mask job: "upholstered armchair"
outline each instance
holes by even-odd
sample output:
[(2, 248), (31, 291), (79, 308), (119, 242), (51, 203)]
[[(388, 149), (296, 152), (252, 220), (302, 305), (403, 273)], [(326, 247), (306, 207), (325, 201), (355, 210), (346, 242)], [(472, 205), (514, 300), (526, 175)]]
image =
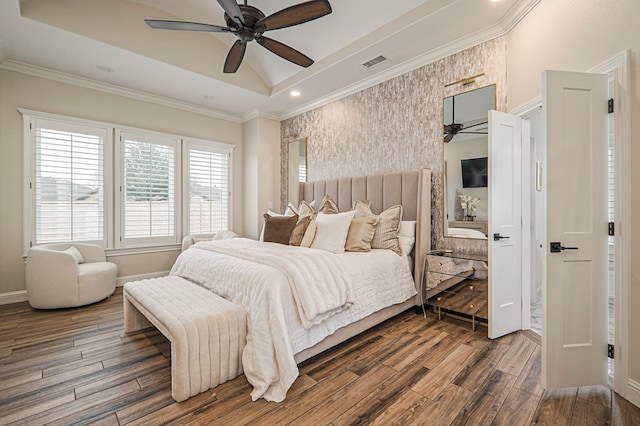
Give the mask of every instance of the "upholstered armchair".
[(28, 301), (33, 308), (44, 309), (66, 308), (80, 306), (96, 302), (109, 297), (115, 290), (117, 271), (117, 266), (113, 263), (106, 261), (106, 256), (102, 247), (91, 244), (73, 243), (75, 244), (49, 244), (32, 247), (28, 254), (26, 272), (26, 282)]

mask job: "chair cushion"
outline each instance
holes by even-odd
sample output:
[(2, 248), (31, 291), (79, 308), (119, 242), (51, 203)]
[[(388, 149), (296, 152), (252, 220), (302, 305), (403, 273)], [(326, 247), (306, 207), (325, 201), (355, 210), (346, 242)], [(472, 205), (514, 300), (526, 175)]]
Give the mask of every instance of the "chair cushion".
[(117, 272), (117, 267), (114, 263), (108, 262), (95, 262), (93, 263), (86, 263), (78, 265), (78, 290), (79, 304), (86, 304), (95, 302), (103, 299), (109, 296), (114, 292), (115, 288)]

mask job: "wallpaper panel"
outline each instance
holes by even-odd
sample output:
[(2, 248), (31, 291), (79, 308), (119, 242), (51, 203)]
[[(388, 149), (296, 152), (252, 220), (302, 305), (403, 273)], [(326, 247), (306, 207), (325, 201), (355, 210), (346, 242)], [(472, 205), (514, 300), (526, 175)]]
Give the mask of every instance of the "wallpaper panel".
[[(443, 232), (443, 98), (493, 84), (497, 86), (496, 101), (498, 110), (506, 111), (506, 37), (499, 37), (422, 67), (326, 105), (283, 121), (281, 125), (281, 208), (287, 204), (287, 143), (302, 137), (308, 138), (307, 155), (307, 180), (326, 179), (425, 168), (431, 169), (433, 174), (432, 183), (432, 247), (474, 253), (487, 253), (486, 241), (445, 238)], [(466, 86), (458, 84), (447, 87), (445, 85), (463, 78), (484, 73), (475, 82)]]

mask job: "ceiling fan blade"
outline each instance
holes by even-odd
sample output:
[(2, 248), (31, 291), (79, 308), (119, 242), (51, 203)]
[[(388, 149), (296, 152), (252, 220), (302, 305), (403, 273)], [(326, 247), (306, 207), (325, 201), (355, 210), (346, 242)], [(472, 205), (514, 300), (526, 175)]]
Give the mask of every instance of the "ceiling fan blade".
[(472, 128), (474, 127), (484, 125), (489, 123), (486, 120), (485, 122), (481, 122), (473, 124), (471, 124), (465, 127), (467, 129)]
[(451, 133), (453, 130), (451, 125), (444, 125), (444, 132), (447, 133)]
[(227, 15), (235, 22), (237, 23), (239, 27), (244, 25), (245, 23), (244, 17), (241, 10), (239, 6), (235, 0), (217, 0), (219, 4), (224, 10)]
[(217, 32), (231, 32), (231, 29), (215, 25), (201, 23), (178, 21), (156, 20), (146, 19), (145, 21), (148, 26), (155, 29), (177, 30), (188, 31)]
[(465, 131), (459, 132), (461, 134), (479, 134), (486, 135), (489, 133), (485, 132), (478, 132), (470, 131), (472, 132)]
[(269, 38), (263, 36), (261, 37), (257, 37), (255, 40), (264, 47), (284, 59), (303, 67), (308, 67), (314, 63), (313, 60), (300, 52), (284, 44)]
[(238, 69), (243, 59), (246, 49), (246, 42), (239, 40), (237, 40), (231, 48), (226, 58), (223, 71), (226, 73), (235, 73)]
[(444, 137), (444, 143), (447, 143), (451, 141), (455, 135), (453, 134), (449, 134)]
[(284, 28), (297, 25), (303, 23), (322, 17), (332, 12), (331, 6), (327, 0), (314, 0), (302, 3), (283, 9), (268, 16), (260, 20), (256, 24), (256, 28), (259, 33), (266, 31)]

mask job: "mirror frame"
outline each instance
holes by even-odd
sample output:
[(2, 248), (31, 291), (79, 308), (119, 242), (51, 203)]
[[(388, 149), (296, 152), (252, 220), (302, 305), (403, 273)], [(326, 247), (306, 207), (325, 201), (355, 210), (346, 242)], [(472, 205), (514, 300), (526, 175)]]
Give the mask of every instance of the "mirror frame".
[[(306, 182), (306, 171), (308, 168), (308, 137), (299, 137), (287, 143), (287, 198), (288, 198), (287, 202), (291, 202), (297, 206), (299, 203), (299, 182)], [(294, 176), (291, 172), (292, 151), (298, 153), (294, 157), (299, 159), (301, 157), (302, 145), (304, 143), (305, 176), (301, 181), (299, 173), (294, 174), (297, 180), (293, 181)], [(299, 168), (300, 161), (295, 162)]]
[[(470, 240), (481, 241), (484, 240), (480, 238), (457, 236), (449, 236), (448, 233), (449, 221), (448, 217), (447, 192), (447, 165), (445, 159), (445, 145), (443, 137), (442, 163), (443, 163), (442, 195), (443, 215), (442, 225), (444, 238), (453, 238), (461, 240)], [(457, 97), (477, 91), (492, 87), (493, 87), (493, 104), (491, 108), (487, 108), (487, 112), (486, 116), (488, 120), (488, 111), (497, 108), (497, 102), (498, 90), (496, 82), (484, 86), (475, 88), (446, 96), (442, 101), (443, 125), (446, 125), (445, 118), (445, 99)], [(488, 183), (490, 186), (490, 176), (488, 176)]]

